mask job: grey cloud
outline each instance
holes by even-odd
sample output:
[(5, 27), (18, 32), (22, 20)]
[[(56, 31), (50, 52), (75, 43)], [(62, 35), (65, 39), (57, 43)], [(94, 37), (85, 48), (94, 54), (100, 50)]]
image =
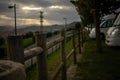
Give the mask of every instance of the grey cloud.
[(5, 2), (1, 1), (0, 4), (0, 13), (5, 12), (9, 12), (8, 5), (9, 7), (9, 1), (3, 1)]
[(52, 4), (55, 5), (62, 5), (67, 6), (71, 6), (70, 0), (45, 0), (48, 1)]
[[(27, 13), (26, 13), (23, 11), (21, 9), (22, 6), (28, 6), (33, 5), (37, 7), (44, 7), (44, 19), (58, 22), (63, 23), (64, 21), (63, 22), (63, 17), (64, 17), (68, 18), (68, 22), (74, 21), (75, 20), (79, 20), (79, 15), (78, 17), (76, 10), (72, 7), (75, 7), (68, 1), (70, 0), (16, 0), (17, 10), (17, 18), (30, 19), (38, 19), (39, 21), (39, 11), (30, 11)], [(3, 14), (8, 16), (9, 17), (13, 17), (13, 10), (8, 9), (9, 4), (10, 5), (12, 5), (13, 1), (12, 3), (10, 0), (2, 0), (2, 3), (0, 0), (0, 14)], [(66, 6), (70, 9), (49, 9), (50, 5), (51, 6), (53, 5)]]
[(26, 4), (26, 6), (31, 4), (32, 5), (40, 6), (45, 7), (52, 5), (50, 2), (43, 0), (20, 0), (16, 2), (19, 3)]

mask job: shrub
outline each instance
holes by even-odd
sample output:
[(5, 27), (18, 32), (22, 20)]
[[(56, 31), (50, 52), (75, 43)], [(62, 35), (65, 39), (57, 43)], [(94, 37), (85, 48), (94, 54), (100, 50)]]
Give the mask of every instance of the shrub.
[(33, 32), (28, 32), (22, 37), (26, 38), (33, 37)]
[(0, 49), (0, 59), (5, 59), (7, 55), (7, 54), (6, 50), (7, 52), (7, 48), (4, 46), (5, 47), (1, 46)]
[(51, 37), (52, 36), (52, 32), (48, 32), (47, 35), (47, 37)]
[(0, 45), (6, 44), (5, 43), (5, 41), (3, 37), (0, 37)]

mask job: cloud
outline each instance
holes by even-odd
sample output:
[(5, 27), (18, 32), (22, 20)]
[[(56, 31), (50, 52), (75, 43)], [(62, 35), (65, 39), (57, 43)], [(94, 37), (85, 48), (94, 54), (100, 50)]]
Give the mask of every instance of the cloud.
[(44, 7), (48, 7), (48, 6), (52, 5), (49, 1), (43, 0), (18, 0), (17, 3), (20, 3), (26, 5), (32, 5)]
[(11, 19), (13, 18), (9, 17), (5, 16), (7, 15), (0, 15), (0, 19), (12, 20)]
[(14, 20), (14, 11), (13, 9), (9, 9), (8, 6), (13, 5), (15, 3), (16, 3), (16, 7), (17, 19), (17, 24), (19, 25), (24, 24), (28, 25), (26, 24), (37, 24), (39, 23), (40, 15), (40, 11), (41, 9), (44, 13), (43, 12), (45, 22), (44, 23), (48, 25), (53, 24), (60, 24), (64, 23), (63, 17), (66, 17), (68, 20), (68, 22), (77, 21), (79, 21), (80, 20), (78, 15), (76, 11), (74, 6), (68, 1), (70, 0), (15, 0), (17, 1), (9, 0), (1, 0), (0, 3), (0, 14), (1, 22), (5, 21), (4, 22), (4, 25), (8, 20), (13, 19), (11, 20), (13, 24), (15, 22), (13, 21), (12, 20)]

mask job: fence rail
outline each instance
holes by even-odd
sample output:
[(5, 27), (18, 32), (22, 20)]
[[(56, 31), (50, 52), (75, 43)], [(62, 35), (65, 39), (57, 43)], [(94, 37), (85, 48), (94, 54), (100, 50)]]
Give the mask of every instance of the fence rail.
[(33, 57), (34, 57), (42, 53), (43, 49), (40, 47), (37, 47), (27, 50), (24, 51), (24, 59), (25, 61), (32, 58)]
[[(66, 64), (68, 59), (69, 61), (69, 59), (73, 54), (74, 58), (74, 61), (75, 65), (77, 61), (76, 58), (76, 48), (80, 49), (79, 50), (79, 52), (81, 52), (80, 43), (80, 37), (78, 39), (78, 45), (76, 44), (75, 37), (75, 31), (73, 31), (71, 35), (66, 36), (65, 31), (66, 30), (62, 30), (61, 32), (61, 36), (59, 38), (52, 40), (48, 42), (46, 42), (46, 35), (43, 33), (39, 34), (41, 33), (36, 33), (35, 36), (35, 41), (36, 47), (31, 49), (27, 50), (24, 51), (22, 41), (22, 37), (20, 36), (14, 36), (8, 37), (7, 41), (8, 49), (8, 58), (11, 60), (24, 64), (25, 61), (32, 58), (33, 57), (37, 56), (37, 61), (38, 67), (37, 65), (38, 71), (38, 80), (48, 80), (48, 76), (47, 59), (47, 54), (48, 52), (46, 51), (57, 44), (61, 44), (61, 56), (62, 60), (56, 71), (54, 73), (52, 77), (52, 80), (55, 80), (58, 75), (60, 72), (61, 70), (62, 72), (62, 80), (67, 80), (67, 76), (66, 71), (67, 73)], [(68, 37), (72, 37), (72, 42), (73, 48), (67, 56), (66, 53), (66, 38)], [(78, 35), (79, 37), (81, 32), (77, 33)], [(79, 29), (78, 31), (80, 31)]]

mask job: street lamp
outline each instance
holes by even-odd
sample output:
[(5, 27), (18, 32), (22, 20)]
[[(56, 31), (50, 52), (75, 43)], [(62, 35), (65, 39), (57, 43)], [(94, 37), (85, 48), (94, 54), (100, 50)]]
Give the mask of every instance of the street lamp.
[(16, 21), (16, 4), (12, 5), (14, 6), (8, 6), (8, 8), (12, 9), (10, 8), (14, 8), (14, 19), (15, 31), (15, 36), (17, 36), (17, 32)]
[(40, 32), (43, 33), (43, 11), (40, 11)]
[(62, 18), (65, 20), (64, 28), (66, 31), (67, 22), (67, 18), (66, 17)]

